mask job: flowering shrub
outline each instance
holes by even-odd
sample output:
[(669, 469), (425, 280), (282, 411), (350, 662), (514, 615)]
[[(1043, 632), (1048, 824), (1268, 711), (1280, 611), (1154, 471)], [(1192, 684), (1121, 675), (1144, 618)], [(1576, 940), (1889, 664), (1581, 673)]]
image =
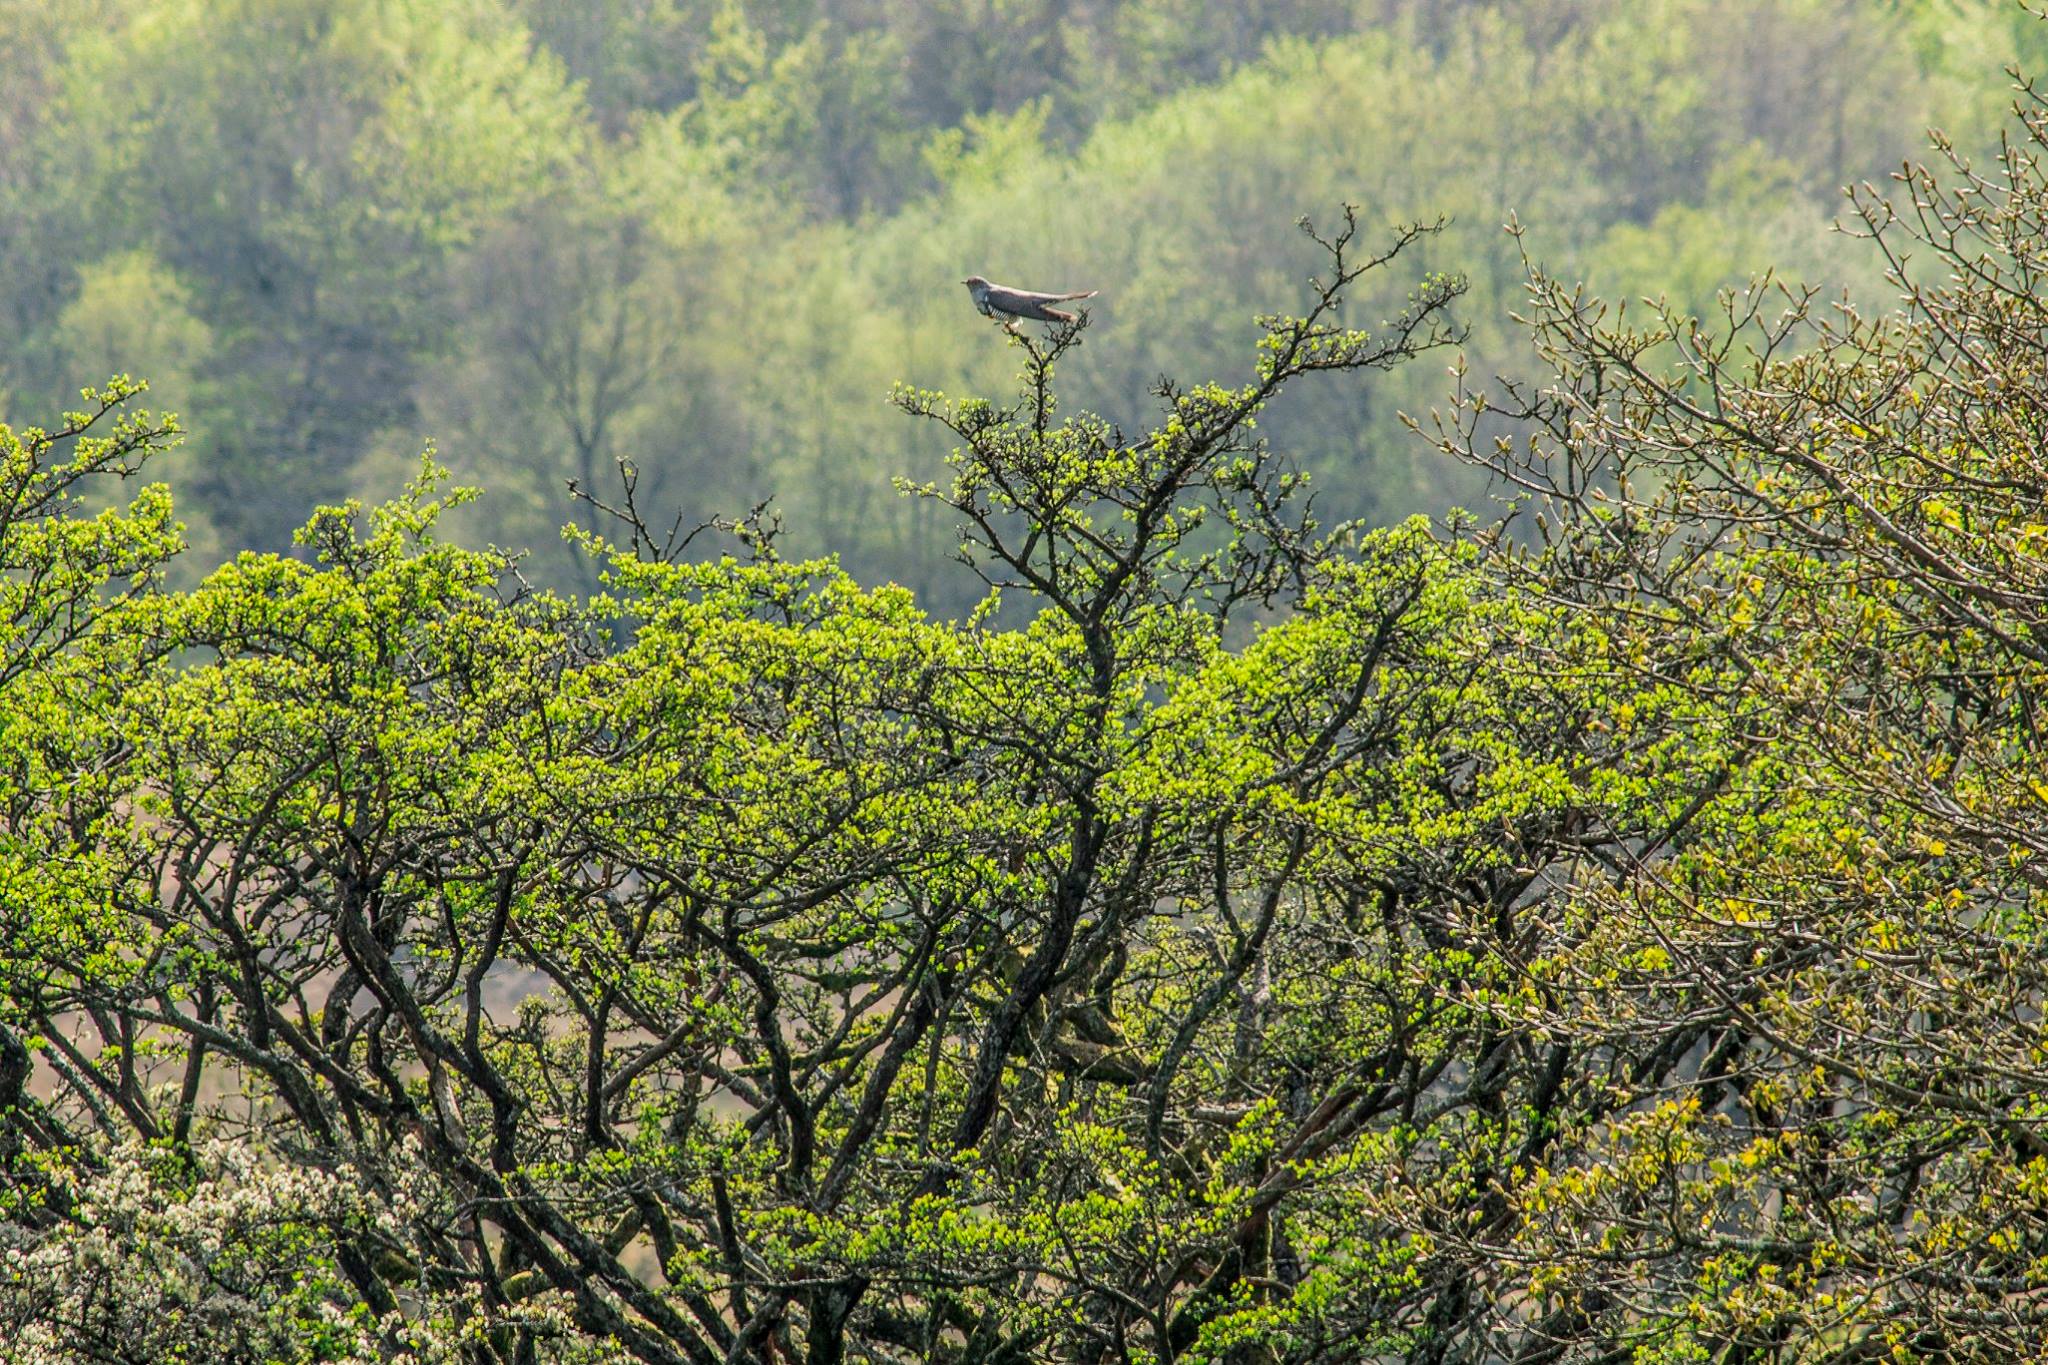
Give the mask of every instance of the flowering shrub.
[[(89, 1171), (61, 1172), (49, 1187), (49, 1201), (68, 1210), (62, 1218), (0, 1222), (0, 1341), (8, 1342), (8, 1365), (63, 1365), (100, 1360), (428, 1365), (465, 1359), (464, 1345), (519, 1337), (548, 1343), (547, 1360), (599, 1361), (616, 1358), (594, 1343), (578, 1343), (563, 1314), (542, 1296), (493, 1315), (464, 1285), (429, 1285), (414, 1239), (419, 1209), (410, 1191), (374, 1191), (359, 1172), (262, 1161), (249, 1145), (215, 1140), (183, 1157), (164, 1148), (130, 1144), (111, 1150)], [(398, 1293), (402, 1310), (373, 1315), (340, 1270), (340, 1257), (369, 1249)]]
[[(54, 1190), (71, 1215), (32, 1233), (16, 1223), (0, 1224), (5, 1273), (0, 1275), (0, 1334), (14, 1343), (15, 1359), (37, 1363), (99, 1358), (116, 1345), (125, 1358), (161, 1360), (383, 1361), (405, 1324), (372, 1319), (336, 1281), (337, 1238), (398, 1238), (392, 1212), (344, 1174), (302, 1167), (261, 1165), (248, 1147), (212, 1141), (183, 1159), (165, 1150), (132, 1145), (115, 1149), (97, 1172), (61, 1176)], [(413, 1356), (422, 1361), (444, 1356), (430, 1349)]]

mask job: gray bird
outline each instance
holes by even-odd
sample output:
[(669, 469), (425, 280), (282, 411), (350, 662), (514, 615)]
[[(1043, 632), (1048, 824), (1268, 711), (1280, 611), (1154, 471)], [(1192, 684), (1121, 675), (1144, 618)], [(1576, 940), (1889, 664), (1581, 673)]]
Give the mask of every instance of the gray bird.
[(963, 280), (978, 311), (985, 316), (1005, 315), (1009, 317), (1054, 322), (1073, 322), (1077, 316), (1072, 312), (1049, 307), (1053, 303), (1094, 297), (1098, 291), (1063, 293), (1039, 293), (1014, 289), (994, 284), (979, 275)]

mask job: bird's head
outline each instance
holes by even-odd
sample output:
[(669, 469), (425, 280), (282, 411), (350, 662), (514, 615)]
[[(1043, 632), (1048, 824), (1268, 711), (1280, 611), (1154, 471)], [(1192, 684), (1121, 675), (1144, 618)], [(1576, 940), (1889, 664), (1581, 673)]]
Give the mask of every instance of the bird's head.
[(986, 278), (977, 275), (968, 277), (960, 282), (972, 289), (978, 288), (985, 289), (991, 284)]

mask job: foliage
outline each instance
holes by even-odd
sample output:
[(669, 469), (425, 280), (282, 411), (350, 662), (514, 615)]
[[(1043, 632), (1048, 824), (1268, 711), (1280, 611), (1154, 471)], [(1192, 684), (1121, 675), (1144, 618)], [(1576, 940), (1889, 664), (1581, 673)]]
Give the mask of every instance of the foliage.
[[(1760, 290), (1729, 298), (1720, 329), (1660, 309), (1630, 325), (1540, 273), (1533, 282), (1535, 332), (1556, 387), (1469, 401), (1443, 441), (1523, 487), (1541, 540), (1510, 567), (1541, 598), (1586, 605), (1612, 624), (1617, 658), (1659, 698), (1657, 714), (1636, 706), (1614, 725), (1650, 737), (1672, 699), (1715, 695), (1742, 720), (1720, 755), (1721, 785), (1681, 833), (1619, 860), (1529, 927), (1528, 986), (1489, 1005), (1501, 1025), (1570, 1041), (1605, 1098), (1569, 1161), (1517, 1170), (1496, 1223), (1458, 1230), (1455, 1251), (1478, 1290), (1561, 1338), (1629, 1341), (1654, 1358), (2031, 1358), (2043, 1340), (2040, 1063), (2043, 768), (2039, 727), (2043, 595), (2037, 263), (2048, 109), (2029, 87), (2020, 130), (1988, 171), (1962, 160), (1908, 169), (1909, 215), (1871, 193), (1856, 200), (1859, 227), (1909, 306), (1875, 318), (1818, 309), (1809, 294)], [(1472, 417), (1506, 400), (1540, 432), (1521, 448), (1472, 443)]]
[[(1586, 722), (1541, 673), (1480, 666), (1533, 636), (1569, 649), (1571, 623), (1490, 592), (1471, 543), (1436, 541), (1421, 523), (1373, 535), (1318, 529), (1300, 480), (1253, 429), (1270, 400), (1306, 373), (1381, 368), (1443, 343), (1457, 281), (1426, 278), (1411, 309), (1371, 333), (1338, 322), (1343, 299), (1427, 236), (1359, 258), (1348, 216), (1309, 312), (1268, 318), (1255, 377), (1241, 388), (1162, 386), (1162, 424), (1131, 442), (1094, 416), (1057, 419), (1050, 376), (1082, 328), (1028, 342), (1018, 409), (906, 390), (900, 402), (959, 436), (950, 482), (914, 490), (953, 509), (993, 593), (974, 623), (934, 624), (899, 589), (861, 590), (829, 564), (786, 562), (753, 530), (756, 558), (695, 565), (663, 552), (642, 521), (592, 612), (636, 623), (630, 643), (601, 648), (585, 613), (549, 596), (498, 596), (504, 561), (437, 542), (432, 480), (383, 510), (329, 509), (301, 537), (319, 563), (244, 555), (190, 593), (122, 609), (136, 634), (182, 651), (124, 689), (121, 777), (95, 786), (105, 957), (67, 936), (33, 934), (14, 946), (10, 1015), (61, 1088), (47, 1101), (16, 1089), (12, 1223), (38, 1273), (16, 1281), (15, 1312), (37, 1317), (56, 1251), (112, 1235), (101, 1207), (77, 1195), (133, 1139), (185, 1153), (212, 1136), (252, 1142), (280, 1169), (346, 1170), (362, 1204), (259, 1226), (329, 1249), (330, 1276), (236, 1289), (261, 1322), (298, 1313), (402, 1336), (400, 1324), (478, 1323), (469, 1348), (522, 1356), (550, 1348), (528, 1305), (560, 1304), (580, 1336), (652, 1360), (849, 1351), (1187, 1354), (1252, 1329), (1245, 1293), (1280, 1272), (1314, 1286), (1355, 1275), (1352, 1202), (1402, 1140), (1384, 1123), (1440, 1087), (1472, 1040), (1434, 971), (1491, 972), (1398, 910), (1521, 887), (1578, 824), (1611, 760), (1564, 745)], [(138, 1254), (176, 1298), (191, 1251), (134, 1214)], [(1397, 1339), (1424, 1302), (1392, 1292), (1392, 1317), (1367, 1335)], [(996, 624), (1000, 593), (1036, 603), (1021, 629)], [(1410, 1254), (1387, 1247), (1392, 1285), (1411, 1279)]]
[[(2048, 569), (2040, 288), (2048, 100), (2024, 89), (2020, 123), (1988, 168), (1946, 140), (1894, 198), (1859, 193), (1852, 226), (1904, 308), (1876, 313), (1765, 283), (1724, 294), (1714, 326), (1673, 296), (1616, 309), (1517, 255), (1538, 382), (1472, 383), (1426, 431), (1439, 453), (1514, 490), (1502, 522), (1332, 520), (1291, 450), (1347, 374), (1381, 389), (1461, 340), (1467, 280), (1439, 273), (1439, 230), (1303, 223), (1318, 267), (1301, 314), (1266, 314), (1238, 383), (1156, 381), (1143, 427), (1092, 401), (1116, 343), (1093, 319), (995, 341), (1021, 381), (1007, 402), (901, 385), (895, 420), (952, 448), (898, 485), (925, 526), (946, 524), (976, 598), (958, 616), (789, 547), (769, 512), (697, 526), (658, 478), (583, 486), (590, 594), (533, 589), (510, 552), (464, 548), (446, 528), (474, 508), (430, 458), (395, 501), (323, 507), (287, 553), (241, 553), (186, 592), (163, 586), (180, 535), (163, 486), (115, 494), (176, 436), (119, 378), (52, 429), (0, 430), (0, 1330), (31, 1359), (1316, 1362), (2032, 1360), (2048, 1330), (2048, 1158), (2041, 1111)], [(779, 220), (723, 180), (791, 152), (773, 137), (663, 172), (710, 193), (691, 213), (549, 193), (413, 217), (498, 331), (499, 359), (466, 375), (578, 449), (581, 478), (670, 396), (673, 262)], [(949, 188), (874, 236), (875, 260), (915, 260), (914, 223), (1008, 208), (1043, 176), (1166, 196), (1141, 146), (1236, 146), (1237, 123), (1189, 113), (1343, 96), (1364, 72), (1410, 79), (1403, 100), (1477, 80), (1480, 40), (1522, 24), (1591, 86), (1623, 68), (1619, 13), (1591, 6), (1591, 31), (1535, 2), (1411, 21), (1429, 66), (1373, 38), (1276, 45), (1262, 64), (1058, 151), (1055, 104), (985, 116), (923, 160)], [(1662, 239), (1704, 251), (1719, 220), (1782, 246), (1781, 186), (1816, 167), (1727, 143), (1711, 209), (1648, 197), (1587, 220), (1645, 280)], [(190, 264), (98, 243), (76, 324), (147, 295), (174, 343), (248, 344), (209, 315)], [(432, 70), (522, 70), (481, 9), (415, 17)], [(632, 126), (649, 147), (687, 147), (707, 120), (760, 129), (741, 81), (725, 109), (696, 86)], [(730, 42), (786, 56), (830, 29), (727, 12)], [(857, 274), (821, 283), (865, 339), (892, 334)], [(401, 149), (434, 132), (378, 105), (350, 147)], [(1200, 157), (1210, 194), (1269, 200), (1277, 182)], [(760, 326), (801, 334), (814, 298), (768, 297)], [(1840, 35), (1835, 9), (1770, 9), (1787, 31)], [(1720, 137), (1693, 120), (1648, 120), (1643, 145)], [(1141, 247), (1193, 243), (1163, 215), (1139, 215)]]
[[(334, 1249), (353, 1240), (394, 1243), (405, 1237), (404, 1204), (381, 1205), (344, 1171), (263, 1165), (246, 1145), (215, 1141), (182, 1153), (130, 1145), (111, 1152), (103, 1168), (57, 1187), (76, 1216), (6, 1245), (1, 1265), (0, 1318), (14, 1359), (30, 1365), (109, 1357), (166, 1361), (385, 1362), (400, 1347), (410, 1361), (457, 1361), (466, 1332), (460, 1319), (383, 1318), (339, 1306), (348, 1298)], [(531, 1328), (559, 1340), (540, 1314), (528, 1313)]]

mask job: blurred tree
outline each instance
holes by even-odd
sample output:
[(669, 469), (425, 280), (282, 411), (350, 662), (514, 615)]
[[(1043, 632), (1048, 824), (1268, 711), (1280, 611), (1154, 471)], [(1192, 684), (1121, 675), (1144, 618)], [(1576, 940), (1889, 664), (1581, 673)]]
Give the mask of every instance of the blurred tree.
[[(158, 409), (175, 415), (186, 429), (210, 430), (204, 376), (213, 360), (214, 332), (194, 311), (187, 286), (147, 252), (133, 250), (96, 263), (82, 271), (78, 291), (58, 317), (55, 329), (58, 344), (45, 372), (52, 375), (98, 374), (148, 376), (150, 399)], [(210, 449), (203, 434), (196, 440), (183, 436), (177, 448), (159, 451), (151, 461), (151, 474), (169, 483), (201, 483)], [(203, 507), (181, 509), (188, 555), (171, 567), (179, 575), (223, 557), (221, 543)]]
[[(646, 459), (647, 451), (619, 445), (632, 414), (660, 401), (651, 386), (687, 375), (678, 352), (689, 343), (692, 323), (674, 281), (653, 261), (659, 246), (637, 219), (594, 191), (551, 198), (509, 217), (469, 251), (453, 276), (458, 308), (468, 321), (460, 352), (428, 373), (419, 408), (463, 468), (473, 470), (530, 512), (499, 524), (540, 549), (546, 576), (559, 579), (565, 566), (581, 574), (591, 567), (586, 556), (557, 557), (547, 550), (554, 531), (575, 507), (568, 489), (609, 492), (620, 458)], [(657, 459), (650, 494), (678, 495), (683, 487)], [(695, 491), (707, 497), (736, 481), (714, 479)], [(365, 480), (388, 473), (388, 461), (379, 460), (364, 469)], [(404, 432), (393, 432), (393, 448), (403, 450)]]
[(895, 99), (900, 77), (895, 41), (885, 32), (843, 34), (820, 22), (780, 45), (752, 22), (739, 0), (728, 0), (714, 14), (698, 68), (696, 97), (680, 113), (685, 137), (708, 150), (730, 186), (750, 197), (792, 196), (819, 215), (851, 218), (873, 207), (893, 208), (916, 187), (913, 139)]
[[(189, 285), (197, 312), (211, 330), (209, 459), (194, 487), (234, 544), (281, 542), (310, 497), (338, 492), (364, 437), (407, 416), (413, 358), (443, 342), (450, 324), (441, 277), (447, 255), (499, 213), (539, 191), (584, 154), (580, 114), (556, 67), (530, 60), (523, 34), (485, 0), (463, 5), (368, 5), (339, 0), (249, 5), (237, 0), (165, 0), (110, 36), (76, 45), (42, 132), (42, 179), (59, 190), (38, 270), (67, 271), (58, 254), (83, 250), (87, 260), (145, 248)], [(29, 319), (30, 333), (49, 345), (57, 311)]]
[(487, 300), (477, 311), (497, 321), (499, 346), (518, 363), (568, 447), (569, 481), (586, 490), (594, 490), (614, 459), (613, 428), (622, 411), (639, 400), (684, 331), (681, 317), (653, 311), (672, 300), (637, 288), (645, 268), (647, 246), (640, 226), (628, 218), (564, 229), (541, 214), (507, 224), (496, 241), (472, 256), (473, 288)]
[(593, 0), (571, 5), (538, 0), (520, 0), (514, 9), (535, 40), (562, 62), (569, 75), (581, 85), (592, 112), (605, 132), (616, 137), (628, 131), (636, 113), (668, 111), (694, 96), (714, 7), (712, 0)]
[(1337, 35), (1358, 28), (1362, 7), (1345, 0), (1295, 0), (1251, 6), (1207, 0), (1140, 0), (1136, 3), (1074, 5), (1062, 22), (1064, 45), (1073, 54), (1062, 70), (1061, 127), (1073, 134), (1105, 116), (1127, 116), (1179, 90), (1215, 81), (1261, 58), (1270, 42), (1287, 36), (1317, 38)]

